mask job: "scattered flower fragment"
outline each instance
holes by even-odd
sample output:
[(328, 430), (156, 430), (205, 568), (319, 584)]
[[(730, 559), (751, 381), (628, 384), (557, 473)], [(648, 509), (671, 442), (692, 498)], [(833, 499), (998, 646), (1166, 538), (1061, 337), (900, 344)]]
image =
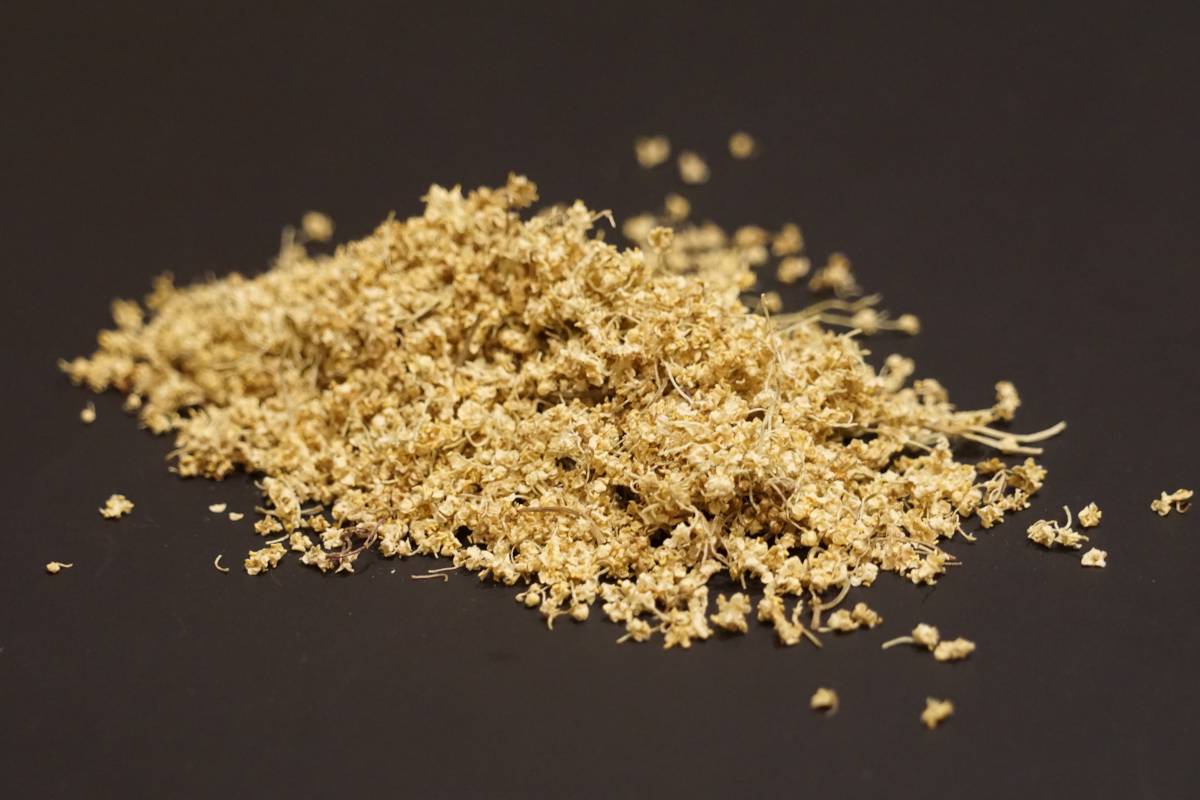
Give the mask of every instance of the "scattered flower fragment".
[(242, 520), (245, 516), (245, 514), (241, 512), (228, 512), (228, 519), (235, 522)]
[(1084, 542), (1088, 541), (1088, 537), (1075, 531), (1071, 528), (1072, 522), (1072, 516), (1069, 508), (1064, 505), (1063, 509), (1066, 516), (1065, 526), (1056, 521), (1044, 520), (1039, 520), (1030, 525), (1027, 531), (1027, 539), (1049, 549), (1056, 545), (1071, 549), (1080, 549)]
[(65, 569), (73, 568), (73, 563), (67, 563), (55, 561), (51, 561), (46, 564), (45, 567), (46, 572), (50, 574), (56, 574)]
[(760, 305), (763, 310), (772, 314), (776, 314), (782, 311), (783, 307), (783, 301), (781, 295), (775, 291), (769, 291), (763, 293), (760, 297)]
[(309, 211), (303, 215), (301, 222), (301, 229), (307, 240), (315, 242), (327, 242), (332, 238), (334, 231), (334, 222), (327, 214), (315, 211)]
[(756, 153), (757, 144), (754, 138), (749, 134), (743, 131), (738, 131), (731, 135), (728, 142), (728, 147), (730, 154), (733, 158), (741, 160), (749, 158)]
[(814, 273), (808, 284), (810, 290), (814, 292), (830, 291), (840, 298), (861, 294), (861, 289), (853, 273), (850, 261), (843, 253), (833, 253), (829, 258), (826, 264)]
[(1173, 510), (1180, 514), (1185, 513), (1190, 507), (1190, 501), (1194, 493), (1191, 489), (1179, 489), (1174, 492), (1169, 493), (1165, 491), (1162, 492), (1159, 499), (1152, 501), (1151, 508), (1161, 516), (1165, 517)]
[(851, 609), (837, 609), (828, 618), (822, 632), (831, 631), (850, 632), (863, 627), (873, 628), (882, 623), (883, 617), (863, 603), (859, 602)]
[(640, 166), (647, 169), (660, 165), (669, 158), (671, 150), (669, 139), (664, 135), (638, 137), (635, 141), (635, 156)]
[(914, 643), (933, 651), (940, 639), (940, 635), (939, 630), (935, 627), (924, 623), (920, 623), (914, 628), (911, 635)]
[(751, 603), (749, 598), (746, 594), (738, 592), (727, 598), (724, 594), (719, 594), (716, 599), (717, 611), (709, 617), (712, 625), (729, 632), (746, 633), (748, 629), (747, 617), (751, 610)]
[(128, 514), (133, 510), (135, 504), (122, 494), (113, 494), (107, 500), (104, 506), (100, 508), (100, 513), (104, 518), (111, 519), (116, 519)]
[(1102, 512), (1093, 501), (1079, 511), (1077, 516), (1080, 526), (1084, 528), (1091, 528), (1099, 525), (1102, 517)]
[(957, 639), (940, 641), (933, 650), (934, 659), (941, 662), (961, 660), (967, 658), (976, 648), (975, 643), (964, 638), (955, 638)]
[(668, 227), (660, 226), (651, 230), (649, 234), (648, 241), (652, 249), (656, 251), (661, 252), (669, 250), (674, 240), (674, 230)]
[[(636, 246), (618, 249), (593, 230), (604, 216), (579, 203), (530, 211), (538, 188), (515, 174), (503, 186), (472, 191), (431, 187), (418, 217), (386, 220), (364, 239), (312, 256), (299, 243), (284, 248), (269, 271), (179, 287), (164, 275), (141, 304), (123, 300), (93, 356), (60, 363), (70, 378), (96, 392), (114, 388), (134, 399), (144, 427), (174, 437), (173, 468), (180, 476), (219, 479), (239, 471), (263, 475), (257, 533), (269, 539), (243, 562), (251, 575), (276, 567), (288, 552), (322, 572), (352, 572), (357, 557), (371, 549), (386, 558), (431, 555), (507, 587), (550, 626), (563, 615), (581, 621), (596, 613), (625, 628), (623, 639), (685, 649), (721, 630), (744, 631), (751, 611), (784, 645), (820, 644), (821, 614), (840, 629), (878, 625), (878, 615), (865, 606), (839, 614), (848, 591), (869, 589), (882, 571), (919, 585), (935, 584), (957, 561), (942, 547), (976, 518), (986, 528), (1027, 507), (1047, 474), (1032, 458), (1062, 426), (1024, 435), (992, 426), (1010, 421), (1020, 399), (1002, 380), (993, 405), (961, 410), (937, 379), (917, 376), (913, 360), (891, 355), (877, 371), (860, 339), (842, 328), (899, 329), (872, 297), (842, 298), (859, 290), (847, 264), (832, 258), (821, 280), (835, 295), (807, 309), (767, 316), (753, 311), (754, 268), (800, 245), (795, 236), (748, 225), (731, 234), (713, 223), (672, 223), (650, 214), (624, 221), (622, 229)], [(978, 464), (958, 457), (963, 444), (993, 448), (998, 456)], [(714, 602), (709, 584), (736, 581), (741, 591)], [(915, 632), (912, 640), (933, 652), (939, 639)]]
[(771, 244), (771, 254), (778, 257), (787, 256), (793, 256), (803, 251), (804, 245), (803, 235), (799, 227), (792, 223), (787, 223), (773, 238)]
[(808, 257), (792, 256), (781, 259), (777, 267), (776, 276), (781, 283), (792, 284), (809, 274), (811, 267)]
[(224, 566), (220, 563), (223, 557), (223, 554), (218, 554), (215, 558), (213, 562), (213, 566), (219, 571), (225, 573), (231, 572), (229, 568)]
[(691, 211), (691, 206), (689, 201), (681, 195), (674, 193), (667, 195), (664, 202), (664, 206), (667, 218), (671, 221), (677, 223), (682, 222), (687, 219)]
[(678, 168), (681, 179), (687, 184), (704, 184), (710, 179), (710, 170), (704, 159), (698, 154), (689, 150), (684, 150), (678, 157)]
[(208, 510), (213, 513), (219, 514), (225, 512), (227, 507), (227, 503), (216, 503), (208, 505)]
[(920, 716), (921, 722), (930, 730), (934, 729), (954, 713), (954, 706), (951, 701), (929, 697), (926, 701), (926, 706)]
[(882, 649), (887, 649), (902, 644), (912, 644), (923, 648), (932, 653), (934, 659), (940, 662), (961, 660), (969, 656), (976, 648), (975, 643), (965, 638), (958, 638), (951, 640), (943, 640), (938, 629), (925, 623), (920, 623), (913, 630), (910, 635), (894, 638), (883, 643)]
[(816, 711), (823, 711), (830, 715), (834, 714), (838, 710), (839, 700), (837, 693), (832, 688), (821, 687), (816, 690), (812, 696), (810, 702), (810, 707)]
[(252, 575), (257, 575), (276, 566), (286, 553), (286, 549), (282, 544), (275, 542), (264, 548), (250, 551), (244, 562), (244, 567), (247, 574)]
[(96, 421), (97, 415), (94, 403), (89, 401), (81, 411), (80, 416), (81, 421), (85, 424), (91, 424)]
[(1087, 567), (1105, 568), (1107, 565), (1107, 551), (1093, 547), (1083, 554), (1081, 561), (1082, 566)]

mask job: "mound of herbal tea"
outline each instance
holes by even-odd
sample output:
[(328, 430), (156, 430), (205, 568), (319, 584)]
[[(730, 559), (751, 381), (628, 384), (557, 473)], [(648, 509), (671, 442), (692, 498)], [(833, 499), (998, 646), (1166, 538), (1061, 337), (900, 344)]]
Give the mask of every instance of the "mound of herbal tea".
[[(915, 332), (915, 317), (891, 321), (867, 299), (850, 301), (857, 288), (844, 257), (814, 275), (815, 286), (841, 295), (784, 317), (745, 307), (740, 298), (769, 252), (793, 258), (801, 243), (793, 225), (776, 236), (749, 227), (730, 237), (712, 224), (670, 230), (641, 219), (646, 247), (622, 250), (602, 240), (601, 217), (580, 203), (521, 215), (537, 199), (534, 184), (514, 175), (501, 189), (430, 189), (422, 216), (385, 222), (370, 236), (318, 257), (290, 243), (269, 271), (178, 288), (161, 277), (143, 304), (120, 300), (93, 356), (61, 365), (71, 378), (95, 390), (118, 389), (151, 431), (175, 435), (174, 467), (180, 475), (222, 478), (237, 470), (259, 475), (267, 501), (255, 530), (278, 539), (246, 558), (247, 572), (273, 568), (289, 552), (321, 570), (347, 570), (368, 547), (387, 557), (428, 554), (521, 590), (516, 598), (552, 620), (563, 614), (583, 621), (595, 607), (639, 641), (661, 633), (668, 647), (707, 638), (715, 627), (744, 632), (749, 613), (774, 626), (783, 642), (876, 624), (880, 617), (864, 603), (829, 614), (851, 587), (870, 586), (882, 569), (932, 584), (953, 560), (940, 546), (976, 515), (986, 528), (1027, 503), (1046, 475), (1033, 461), (961, 463), (952, 448), (964, 438), (1005, 453), (1036, 454), (1028, 445), (1058, 429), (1020, 438), (988, 426), (1011, 418), (1019, 402), (1011, 384), (999, 383), (993, 408), (956, 411), (938, 381), (910, 380), (913, 362), (893, 355), (877, 373), (854, 337), (887, 327)], [(723, 572), (747, 590), (710, 600), (708, 583)]]

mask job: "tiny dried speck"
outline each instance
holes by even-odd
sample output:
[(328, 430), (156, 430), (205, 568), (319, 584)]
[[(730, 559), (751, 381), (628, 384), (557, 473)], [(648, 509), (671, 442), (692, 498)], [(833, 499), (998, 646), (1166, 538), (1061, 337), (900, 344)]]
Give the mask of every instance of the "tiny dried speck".
[(678, 167), (681, 178), (687, 184), (701, 184), (707, 182), (710, 177), (710, 171), (708, 165), (700, 155), (692, 151), (683, 151), (678, 158)]
[(68, 569), (74, 567), (73, 563), (67, 563), (55, 561), (51, 561), (46, 564), (45, 567), (46, 572), (50, 574), (57, 574), (63, 569)]
[(301, 222), (301, 228), (305, 236), (309, 241), (320, 242), (327, 242), (332, 238), (334, 230), (333, 220), (327, 215), (316, 211), (309, 211), (303, 215)]
[(839, 699), (837, 694), (833, 689), (825, 687), (820, 687), (814, 693), (810, 701), (810, 705), (813, 710), (822, 710), (831, 715), (837, 711), (839, 704)]
[(666, 136), (656, 135), (652, 136), (638, 137), (635, 141), (635, 156), (640, 166), (647, 169), (652, 168), (666, 161), (670, 155), (670, 142)]
[(743, 131), (738, 131), (731, 135), (728, 142), (728, 148), (731, 156), (737, 159), (745, 159), (751, 157), (755, 152), (757, 148), (757, 144), (754, 138), (749, 134)]

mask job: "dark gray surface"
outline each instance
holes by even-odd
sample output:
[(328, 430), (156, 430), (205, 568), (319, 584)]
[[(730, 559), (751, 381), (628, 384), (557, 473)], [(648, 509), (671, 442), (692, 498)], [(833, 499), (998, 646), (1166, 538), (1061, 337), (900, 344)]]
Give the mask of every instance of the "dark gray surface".
[[(1001, 16), (951, 5), (733, 6), (713, 11), (630, 6), (465, 9), (446, 16), (411, 7), (352, 17), (280, 8), (253, 11), (9, 8), (0, 37), (0, 226), (4, 251), (4, 544), (0, 564), (0, 795), (155, 797), (380, 795), (707, 796), (754, 791), (765, 795), (1181, 798), (1197, 794), (1197, 513), (1160, 520), (1147, 506), (1160, 489), (1197, 485), (1198, 155), (1196, 16), (1188, 11), (1012, 6)], [(261, 579), (211, 568), (218, 551), (234, 564), (255, 538), (205, 510), (217, 500), (248, 512), (255, 494), (246, 480), (180, 482), (164, 470), (169, 442), (138, 431), (112, 395), (98, 398), (99, 420), (87, 429), (75, 417), (87, 398), (55, 372), (54, 359), (87, 351), (112, 296), (139, 295), (164, 268), (184, 279), (265, 265), (282, 225), (312, 206), (333, 214), (342, 240), (365, 233), (390, 210), (409, 215), (429, 182), (499, 183), (510, 168), (528, 172), (550, 201), (580, 198), (624, 216), (655, 204), (674, 181), (637, 170), (629, 148), (634, 135), (657, 130), (711, 155), (714, 181), (689, 193), (699, 214), (726, 224), (800, 222), (815, 256), (846, 249), (867, 286), (926, 323), (918, 340), (877, 339), (874, 350), (910, 353), (964, 405), (988, 403), (995, 379), (1014, 379), (1027, 401), (1017, 425), (1035, 430), (1065, 417), (1071, 428), (1045, 455), (1051, 479), (1032, 510), (955, 552), (966, 562), (932, 590), (883, 579), (866, 597), (888, 618), (883, 630), (829, 640), (824, 650), (776, 648), (767, 630), (681, 652), (612, 643), (621, 631), (599, 620), (550, 632), (504, 590), (456, 574), (448, 584), (408, 579), (428, 563), (372, 562), (358, 577), (324, 577), (290, 562)], [(1023, 539), (1028, 522), (1095, 499), (1106, 513), (1095, 540), (1111, 554), (1106, 572), (1080, 569), (1077, 554), (1041, 552)], [(954, 667), (877, 645), (921, 619), (979, 641), (977, 655)], [(742, 126), (761, 137), (763, 157), (738, 165), (722, 155), (726, 135)], [(959, 713), (936, 733), (916, 722), (926, 694), (953, 697)], [(806, 709), (816, 685), (836, 686), (844, 708), (829, 720)], [(115, 524), (95, 509), (114, 490), (136, 500), (135, 514)], [(75, 569), (50, 578), (43, 562), (75, 561)]]

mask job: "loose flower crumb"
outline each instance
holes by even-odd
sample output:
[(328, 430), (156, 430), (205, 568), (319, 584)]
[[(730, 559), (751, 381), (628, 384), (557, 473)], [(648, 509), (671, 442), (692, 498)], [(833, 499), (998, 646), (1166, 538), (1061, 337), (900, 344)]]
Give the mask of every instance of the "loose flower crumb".
[(227, 503), (215, 503), (208, 506), (208, 510), (213, 513), (223, 513), (227, 507)]
[(1063, 506), (1066, 517), (1065, 525), (1056, 521), (1044, 520), (1039, 520), (1030, 525), (1027, 531), (1027, 538), (1032, 541), (1048, 549), (1057, 545), (1071, 549), (1078, 549), (1082, 547), (1083, 542), (1088, 541), (1088, 537), (1071, 529), (1072, 517), (1069, 507)]
[(223, 558), (223, 554), (218, 554), (215, 558), (213, 562), (213, 566), (219, 571), (225, 573), (231, 572), (229, 568), (224, 566), (220, 563), (222, 558)]
[(46, 564), (45, 567), (46, 572), (50, 574), (56, 574), (65, 569), (73, 568), (73, 563), (67, 563), (55, 561), (51, 561)]
[(933, 656), (938, 662), (955, 661), (965, 659), (976, 649), (975, 643), (964, 638), (959, 638), (952, 640), (940, 641), (933, 650)]
[(667, 195), (664, 202), (664, 206), (667, 218), (672, 222), (677, 223), (682, 222), (687, 219), (691, 211), (691, 206), (689, 201), (684, 197), (678, 194), (673, 193)]
[(128, 514), (133, 510), (135, 504), (122, 494), (113, 494), (107, 500), (104, 506), (100, 508), (100, 513), (104, 518), (111, 519), (116, 519)]
[(678, 156), (678, 168), (681, 179), (687, 184), (704, 184), (710, 179), (710, 171), (708, 165), (700, 155), (692, 151), (685, 150)]
[(1192, 490), (1184, 489), (1179, 489), (1174, 492), (1169, 493), (1165, 491), (1162, 492), (1159, 499), (1152, 501), (1151, 508), (1161, 516), (1165, 517), (1173, 510), (1180, 514), (1185, 513), (1190, 507), (1190, 501), (1194, 494)]
[(836, 692), (832, 688), (821, 687), (816, 690), (812, 696), (810, 703), (812, 709), (818, 711), (824, 711), (828, 714), (834, 714), (838, 710), (839, 704), (839, 698)]
[(749, 134), (743, 131), (738, 131), (731, 135), (728, 142), (728, 148), (731, 156), (736, 159), (746, 159), (751, 157), (755, 153), (757, 146), (755, 139)]
[(722, 593), (716, 597), (717, 611), (710, 616), (710, 621), (717, 627), (729, 632), (746, 633), (748, 629), (746, 618), (751, 610), (751, 602), (746, 594), (738, 592), (727, 598)]
[(334, 224), (332, 219), (325, 214), (315, 211), (309, 211), (303, 215), (301, 222), (301, 229), (307, 240), (315, 242), (327, 242), (332, 238), (334, 231)]
[(920, 717), (921, 721), (927, 728), (932, 730), (937, 727), (954, 713), (954, 706), (952, 702), (948, 700), (937, 699), (930, 697), (926, 699), (926, 706)]
[(244, 562), (244, 567), (247, 574), (255, 575), (276, 567), (287, 551), (282, 544), (275, 542), (262, 549), (250, 551)]
[(809, 281), (809, 289), (814, 292), (830, 291), (840, 298), (861, 294), (861, 289), (853, 273), (849, 259), (841, 253), (834, 253), (829, 258), (825, 266), (821, 267)]
[(1080, 526), (1084, 528), (1091, 528), (1099, 525), (1102, 517), (1102, 512), (1093, 501), (1079, 511), (1077, 516)]
[(1082, 566), (1087, 567), (1105, 568), (1107, 565), (1107, 551), (1096, 548), (1092, 548), (1084, 553), (1081, 559)]
[(781, 259), (778, 265), (776, 276), (781, 283), (792, 284), (809, 274), (811, 267), (809, 259), (804, 257), (794, 256)]
[(229, 520), (234, 522), (242, 520), (245, 516), (245, 514), (241, 512), (229, 512), (228, 515)]
[(640, 137), (635, 140), (635, 156), (640, 166), (647, 169), (660, 165), (669, 158), (671, 149), (669, 139), (661, 135)]
[(94, 403), (89, 401), (80, 413), (80, 419), (85, 424), (91, 424), (96, 421), (97, 415)]

